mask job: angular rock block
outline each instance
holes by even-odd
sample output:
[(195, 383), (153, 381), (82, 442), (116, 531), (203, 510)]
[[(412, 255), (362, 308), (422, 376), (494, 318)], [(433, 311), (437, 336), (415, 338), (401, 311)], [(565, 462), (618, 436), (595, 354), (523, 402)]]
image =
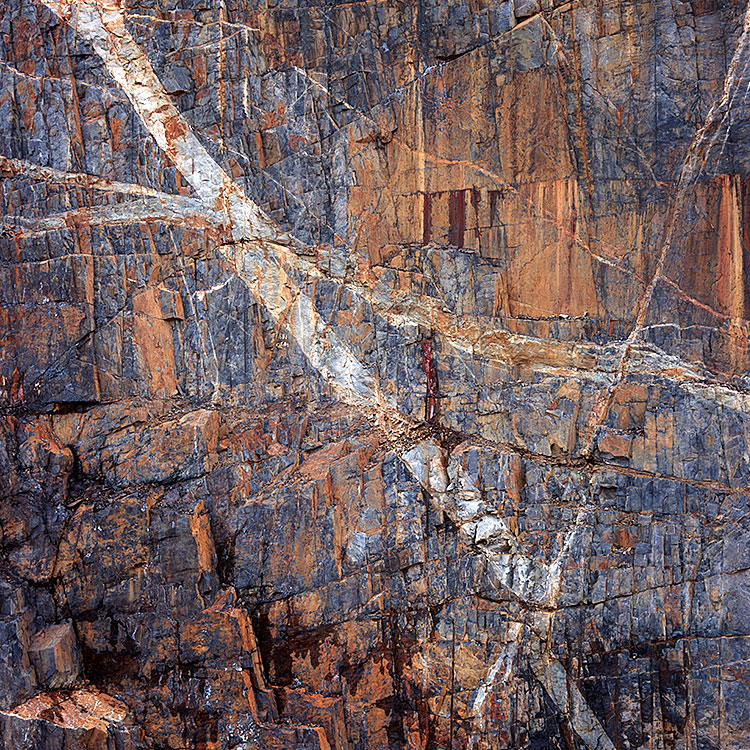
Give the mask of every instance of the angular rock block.
[(72, 687), (78, 680), (81, 674), (81, 655), (76, 636), (71, 621), (49, 626), (40, 631), (32, 638), (29, 649), (30, 659), (34, 667), (39, 684), (47, 689), (60, 689)]

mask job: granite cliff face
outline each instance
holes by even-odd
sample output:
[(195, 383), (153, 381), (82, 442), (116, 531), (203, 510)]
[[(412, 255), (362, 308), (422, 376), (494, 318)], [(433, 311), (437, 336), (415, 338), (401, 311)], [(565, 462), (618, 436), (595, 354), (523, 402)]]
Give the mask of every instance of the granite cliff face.
[(266, 0), (4, 0), (0, 19), (0, 749), (378, 750), (382, 749), (746, 750), (750, 743), (750, 51), (745, 0), (423, 0), (413, 2)]

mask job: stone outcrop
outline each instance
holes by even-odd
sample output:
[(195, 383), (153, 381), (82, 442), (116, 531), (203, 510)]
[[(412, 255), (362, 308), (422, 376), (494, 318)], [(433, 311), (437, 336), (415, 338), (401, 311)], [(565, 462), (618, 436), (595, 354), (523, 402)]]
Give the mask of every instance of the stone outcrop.
[(153, 750), (605, 749), (744, 750), (750, 736), (750, 391), (750, 171), (750, 17), (744, 0), (424, 0), (402, 3), (217, 0), (5, 0), (0, 18), (0, 749)]
[(61, 748), (84, 748), (92, 750), (129, 750), (134, 746), (129, 727), (126, 721), (128, 710), (123, 704), (95, 690), (87, 689), (78, 689), (69, 693), (42, 693), (7, 712), (0, 712), (0, 725), (2, 741), (6, 747), (32, 747), (41, 750), (57, 750)]

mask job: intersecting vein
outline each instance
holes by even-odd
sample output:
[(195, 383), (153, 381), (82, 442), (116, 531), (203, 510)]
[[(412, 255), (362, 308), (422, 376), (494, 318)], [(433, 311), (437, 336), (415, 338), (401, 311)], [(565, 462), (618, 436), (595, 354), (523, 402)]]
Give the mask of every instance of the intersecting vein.
[[(627, 375), (627, 364), (635, 344), (646, 327), (647, 316), (657, 285), (666, 278), (665, 270), (673, 245), (677, 228), (687, 206), (689, 190), (706, 167), (707, 160), (722, 129), (725, 125), (735, 99), (739, 94), (739, 84), (750, 63), (750, 2), (746, 8), (743, 31), (727, 72), (721, 99), (712, 107), (704, 124), (693, 139), (681, 169), (670, 218), (655, 271), (639, 302), (633, 328), (624, 345), (615, 381), (608, 391), (599, 401), (588, 424), (584, 454), (590, 457), (593, 453), (599, 427), (605, 423), (617, 391)], [(728, 137), (729, 125), (723, 148)]]
[(129, 99), (157, 144), (175, 164), (206, 208), (222, 216), (230, 239), (219, 247), (239, 276), (262, 302), (279, 325), (284, 325), (315, 368), (329, 384), (336, 395), (346, 402), (377, 409), (378, 414), (401, 418), (391, 401), (380, 390), (376, 375), (365, 367), (332, 327), (325, 327), (309, 295), (301, 287), (307, 277), (321, 275), (315, 267), (302, 261), (289, 247), (295, 240), (282, 234), (272, 220), (257, 206), (213, 159), (173, 103), (154, 71), (146, 55), (127, 30), (120, 0), (43, 0), (44, 4), (84, 36), (102, 60), (110, 74)]

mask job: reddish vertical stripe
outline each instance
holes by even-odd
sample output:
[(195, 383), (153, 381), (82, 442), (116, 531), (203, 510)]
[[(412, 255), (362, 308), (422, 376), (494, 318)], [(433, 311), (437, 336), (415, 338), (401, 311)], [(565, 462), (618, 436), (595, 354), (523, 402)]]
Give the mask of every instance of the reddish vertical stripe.
[(423, 244), (429, 244), (431, 237), (431, 205), (432, 195), (429, 193), (423, 193), (423, 236), (422, 240)]
[(449, 200), (449, 243), (461, 248), (464, 244), (465, 222), (465, 190), (450, 191)]

